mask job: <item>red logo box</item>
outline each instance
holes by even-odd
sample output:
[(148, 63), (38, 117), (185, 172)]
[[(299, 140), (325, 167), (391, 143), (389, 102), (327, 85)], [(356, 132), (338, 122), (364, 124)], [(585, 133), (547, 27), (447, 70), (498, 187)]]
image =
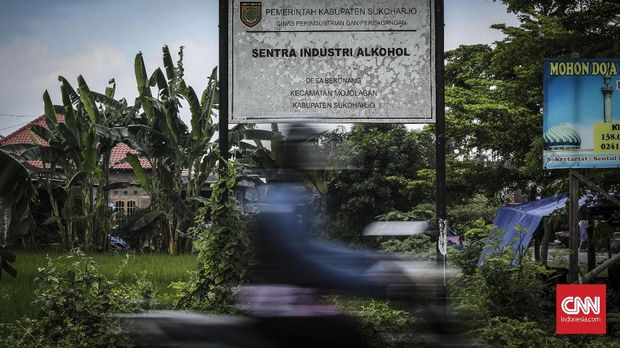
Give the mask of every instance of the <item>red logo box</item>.
[(606, 285), (557, 285), (556, 290), (556, 334), (606, 334)]

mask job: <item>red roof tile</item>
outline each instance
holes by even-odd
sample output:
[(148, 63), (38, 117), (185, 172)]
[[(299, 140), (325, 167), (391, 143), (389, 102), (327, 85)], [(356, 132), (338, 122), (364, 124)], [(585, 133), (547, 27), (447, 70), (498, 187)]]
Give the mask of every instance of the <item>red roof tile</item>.
[[(4, 138), (0, 139), (0, 146), (18, 144), (33, 144), (30, 130), (34, 124), (47, 128), (44, 116), (40, 116), (34, 120)], [(110, 168), (114, 170), (131, 170), (129, 163), (123, 161), (126, 157), (127, 153), (137, 154), (138, 152), (127, 145), (123, 143), (119, 143), (111, 150), (110, 161)], [(150, 162), (144, 158), (140, 158), (140, 163), (143, 168), (148, 169), (152, 168)], [(39, 161), (29, 161), (30, 165), (37, 168), (42, 168), (43, 164)], [(64, 115), (57, 115), (58, 122), (64, 122)], [(37, 137), (40, 142), (45, 145), (47, 144), (45, 141), (38, 137)]]
[[(30, 130), (33, 125), (38, 125), (47, 128), (44, 116), (40, 116), (2, 139), (0, 139), (0, 146), (16, 144), (33, 144), (30, 134)], [(64, 115), (57, 115), (57, 120), (60, 122), (64, 122)], [(43, 144), (46, 145), (47, 143), (37, 136), (38, 140)]]
[[(122, 162), (126, 157), (127, 153), (138, 154), (136, 150), (131, 148), (127, 145), (123, 143), (119, 143), (112, 149), (110, 159), (110, 168), (120, 170), (131, 170), (131, 166), (126, 162)], [(139, 158), (140, 164), (142, 168), (149, 169), (151, 168), (151, 164), (147, 159), (143, 158)]]

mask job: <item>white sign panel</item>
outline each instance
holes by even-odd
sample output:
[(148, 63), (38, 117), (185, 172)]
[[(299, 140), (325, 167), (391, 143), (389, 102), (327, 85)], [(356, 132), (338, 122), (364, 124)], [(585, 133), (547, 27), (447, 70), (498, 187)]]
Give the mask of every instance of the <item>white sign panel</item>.
[(229, 123), (292, 122), (296, 121), (345, 123), (356, 122), (433, 123), (435, 90), (434, 71), (434, 4), (432, 0), (353, 0), (339, 1), (317, 0), (268, 0), (257, 2), (232, 0), (229, 5)]

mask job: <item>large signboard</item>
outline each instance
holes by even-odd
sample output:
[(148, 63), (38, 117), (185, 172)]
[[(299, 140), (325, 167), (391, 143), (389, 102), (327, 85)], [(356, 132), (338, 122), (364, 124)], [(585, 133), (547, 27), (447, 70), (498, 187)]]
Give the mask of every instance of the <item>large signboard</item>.
[(545, 169), (588, 168), (620, 168), (620, 59), (580, 59), (574, 60), (546, 59), (544, 63), (544, 103), (543, 138), (544, 142), (543, 165)]
[(291, 122), (295, 121), (348, 123), (355, 122), (434, 123), (433, 107), (435, 94), (434, 65), (434, 2), (430, 0), (282, 0), (246, 1), (230, 0), (229, 5), (229, 123)]

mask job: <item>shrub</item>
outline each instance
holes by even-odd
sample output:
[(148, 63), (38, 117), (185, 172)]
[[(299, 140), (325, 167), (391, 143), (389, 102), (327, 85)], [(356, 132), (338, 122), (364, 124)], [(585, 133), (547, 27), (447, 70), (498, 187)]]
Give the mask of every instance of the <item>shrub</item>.
[(455, 204), (449, 207), (450, 217), (450, 228), (458, 233), (462, 237), (464, 232), (472, 228), (476, 228), (485, 223), (493, 221), (497, 208), (501, 202), (490, 199), (481, 194), (477, 194), (463, 204)]
[(0, 346), (67, 347), (107, 347), (127, 344), (121, 333), (120, 325), (110, 314), (142, 310), (152, 295), (152, 285), (144, 279), (144, 275), (138, 278), (135, 285), (119, 285), (117, 277), (110, 280), (100, 273), (93, 259), (76, 249), (67, 255), (48, 260), (48, 266), (38, 269), (40, 276), (36, 278), (35, 301), (42, 307), (36, 318), (26, 318), (19, 320), (14, 324), (3, 325), (0, 329), (3, 338), (0, 342)]
[(234, 312), (234, 289), (245, 282), (249, 276), (249, 270), (253, 262), (253, 253), (250, 245), (249, 228), (250, 224), (247, 217), (242, 216), (237, 209), (233, 197), (232, 189), (235, 185), (236, 173), (229, 162), (226, 175), (222, 175), (212, 186), (212, 194), (207, 204), (199, 210), (189, 234), (195, 236), (194, 246), (198, 251), (199, 270), (193, 273), (189, 282), (179, 282), (172, 284), (176, 294), (176, 308), (182, 308), (227, 313)]
[(471, 314), (478, 319), (483, 321), (487, 318), (503, 316), (514, 319), (525, 318), (540, 320), (546, 320), (552, 316), (554, 305), (547, 296), (545, 283), (542, 276), (548, 275), (549, 271), (533, 260), (530, 254), (526, 254), (515, 262), (515, 252), (508, 247), (501, 252), (487, 257), (484, 264), (476, 269), (471, 276), (465, 276), (457, 280), (452, 289), (458, 307)]
[(597, 335), (575, 335), (555, 336), (553, 332), (553, 328), (549, 326), (547, 322), (533, 321), (527, 318), (515, 319), (500, 316), (490, 319), (486, 326), (473, 332), (474, 336), (487, 346), (494, 347), (577, 347), (601, 348), (620, 347), (620, 343), (615, 338)]
[(504, 317), (494, 317), (488, 321), (488, 325), (477, 331), (475, 336), (483, 343), (488, 346), (497, 347), (557, 347), (566, 346), (566, 342), (549, 335), (546, 331), (542, 329), (539, 323), (525, 319), (515, 319)]
[(429, 260), (435, 258), (435, 243), (432, 242), (429, 236), (422, 234), (420, 235), (412, 235), (402, 240), (396, 239), (392, 239), (385, 241), (380, 244), (380, 250), (387, 252), (405, 254), (415, 259), (424, 260)]
[(464, 244), (462, 249), (458, 250), (451, 248), (448, 257), (449, 260), (461, 269), (464, 275), (469, 276), (473, 275), (477, 269), (477, 264), (484, 247), (487, 238), (495, 227), (492, 225), (487, 225), (484, 220), (480, 219), (474, 222), (472, 228), (470, 228), (463, 234)]
[(143, 252), (150, 252), (162, 249), (165, 242), (160, 233), (160, 229), (159, 225), (165, 222), (163, 217), (159, 217), (149, 223), (141, 223), (149, 214), (153, 214), (153, 210), (149, 208), (145, 209), (136, 208), (132, 215), (126, 216), (122, 219), (113, 234), (119, 237), (128, 243), (132, 250)]
[(554, 305), (549, 298), (545, 297), (546, 284), (542, 279), (550, 274), (549, 270), (534, 261), (529, 253), (518, 259), (515, 264), (515, 252), (506, 247), (503, 253), (486, 258), (484, 265), (478, 268), (474, 277), (477, 282), (484, 287), (486, 306), (491, 316), (507, 316), (513, 318), (527, 317), (541, 319), (553, 313)]
[(359, 302), (351, 300), (347, 301), (341, 300), (337, 300), (337, 305), (357, 320), (360, 325), (364, 339), (372, 347), (395, 347), (412, 346), (419, 342), (415, 333), (415, 325), (416, 321), (413, 315), (409, 312), (392, 308), (388, 302), (372, 300)]

